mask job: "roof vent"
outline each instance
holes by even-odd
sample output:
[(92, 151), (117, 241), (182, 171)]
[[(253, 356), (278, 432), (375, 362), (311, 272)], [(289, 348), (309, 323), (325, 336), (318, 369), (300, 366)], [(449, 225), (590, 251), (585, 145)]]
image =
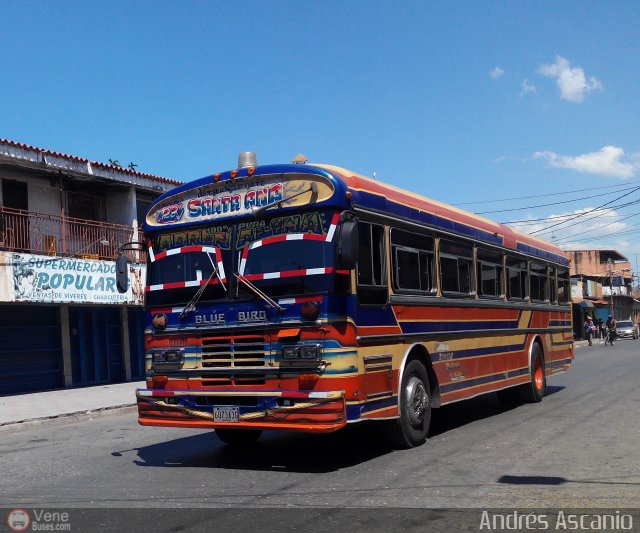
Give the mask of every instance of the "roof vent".
[(308, 161), (308, 159), (304, 154), (300, 153), (293, 158), (292, 163), (297, 164), (306, 164)]
[(238, 157), (238, 168), (242, 168), (253, 167), (257, 166), (257, 157), (255, 152), (241, 152)]

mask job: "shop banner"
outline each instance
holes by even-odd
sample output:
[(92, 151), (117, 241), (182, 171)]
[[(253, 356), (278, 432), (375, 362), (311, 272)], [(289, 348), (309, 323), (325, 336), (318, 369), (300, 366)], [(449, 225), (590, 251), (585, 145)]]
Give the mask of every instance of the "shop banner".
[(55, 257), (7, 252), (0, 252), (1, 268), (9, 274), (0, 277), (0, 300), (11, 302), (80, 303), (142, 305), (143, 301), (146, 269), (144, 265), (129, 265), (129, 287), (127, 292), (122, 294), (116, 290), (115, 261), (106, 261), (82, 259), (70, 257)]

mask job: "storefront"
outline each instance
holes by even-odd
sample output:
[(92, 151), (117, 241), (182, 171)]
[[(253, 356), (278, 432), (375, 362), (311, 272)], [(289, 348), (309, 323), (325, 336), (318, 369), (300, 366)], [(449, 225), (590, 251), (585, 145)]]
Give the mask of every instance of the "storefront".
[(142, 307), (145, 267), (141, 265), (130, 265), (129, 291), (122, 295), (115, 289), (115, 262), (84, 259), (54, 257), (0, 251), (0, 339), (0, 395), (139, 380), (144, 378), (143, 328), (144, 318)]

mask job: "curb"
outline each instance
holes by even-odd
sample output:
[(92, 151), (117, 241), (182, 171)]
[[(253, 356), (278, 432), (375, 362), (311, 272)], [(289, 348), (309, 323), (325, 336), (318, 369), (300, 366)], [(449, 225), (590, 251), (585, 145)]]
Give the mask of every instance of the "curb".
[(15, 420), (4, 422), (0, 422), (0, 433), (7, 430), (16, 431), (27, 430), (46, 423), (51, 424), (73, 423), (85, 421), (97, 416), (103, 416), (111, 414), (118, 414), (136, 410), (138, 405), (135, 403), (128, 403), (119, 405), (98, 408), (91, 410), (86, 410), (21, 420)]

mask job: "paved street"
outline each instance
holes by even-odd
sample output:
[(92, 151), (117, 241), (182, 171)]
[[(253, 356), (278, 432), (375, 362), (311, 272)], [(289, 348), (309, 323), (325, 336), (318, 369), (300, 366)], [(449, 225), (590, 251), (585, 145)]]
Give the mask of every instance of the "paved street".
[(549, 393), (542, 403), (504, 408), (494, 394), (436, 410), (430, 438), (424, 446), (403, 452), (389, 449), (371, 426), (354, 426), (333, 435), (265, 434), (257, 446), (248, 450), (236, 450), (223, 446), (212, 432), (138, 427), (134, 410), (127, 410), (72, 422), (47, 422), (18, 430), (7, 427), (0, 431), (2, 466), (0, 497), (3, 506), (158, 507), (162, 506), (351, 507), (566, 507), (593, 508), (638, 506), (640, 492), (640, 341), (619, 341), (614, 348), (599, 345), (576, 348), (577, 357), (570, 372), (549, 379)]

